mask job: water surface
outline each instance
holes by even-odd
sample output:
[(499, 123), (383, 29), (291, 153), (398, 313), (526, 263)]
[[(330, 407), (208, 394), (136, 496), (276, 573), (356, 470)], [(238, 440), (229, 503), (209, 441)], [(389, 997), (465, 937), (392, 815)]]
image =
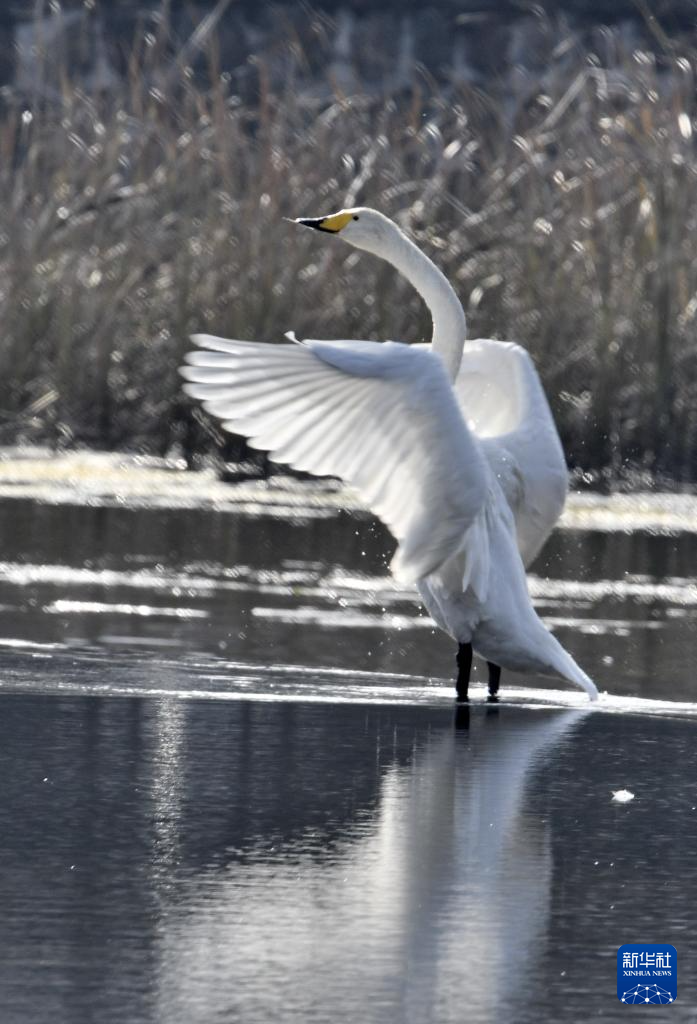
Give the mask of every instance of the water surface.
[[(0, 567), (0, 608), (4, 641), (53, 644), (62, 649), (137, 650), (140, 659), (159, 649), (262, 665), (294, 665), (450, 679), (454, 668), (453, 644), (433, 627), (411, 590), (398, 589), (386, 570), (393, 546), (386, 531), (367, 516), (339, 513), (286, 516), (232, 514), (208, 509), (173, 510), (43, 505), (20, 500), (0, 502), (0, 535), (3, 539)], [(697, 533), (672, 536), (563, 530), (555, 534), (532, 569), (530, 583), (537, 609), (602, 690), (629, 695), (690, 701), (695, 698), (693, 667), (697, 619)]]
[[(678, 1002), (658, 1013), (691, 1022), (696, 1002), (697, 725), (693, 666), (697, 562), (697, 537), (561, 531), (533, 570), (531, 588), (540, 612), (610, 698), (595, 712), (573, 691), (546, 693), (540, 680), (503, 679), (512, 701), (493, 708), (475, 700), (468, 714), (451, 706), (452, 647), (421, 613), (412, 594), (391, 585), (385, 567), (391, 548), (385, 532), (365, 517), (335, 513), (291, 518), (204, 510), (66, 507), (17, 500), (0, 502), (0, 986), (2, 1024), (265, 1022), (536, 1022), (618, 1020), (648, 1011), (620, 1006), (615, 993), (615, 954), (622, 942), (658, 941), (675, 944), (679, 957)], [(611, 792), (625, 787), (636, 795), (628, 805), (614, 803)]]

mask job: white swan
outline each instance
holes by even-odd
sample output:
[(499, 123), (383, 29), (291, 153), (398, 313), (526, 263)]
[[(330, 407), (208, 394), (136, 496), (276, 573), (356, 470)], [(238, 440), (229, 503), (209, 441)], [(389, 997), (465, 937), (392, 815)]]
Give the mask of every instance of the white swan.
[(584, 688), (596, 700), (597, 688), (537, 617), (528, 595), (523, 562), (535, 556), (562, 509), (566, 488), (566, 470), (557, 433), (539, 381), (527, 355), (518, 346), (486, 341), (470, 343), (461, 375), (466, 324), (461, 304), (443, 274), (390, 220), (372, 209), (355, 208), (322, 218), (297, 222), (335, 235), (386, 260), (403, 273), (423, 297), (433, 316), (433, 345), (362, 341), (308, 341), (289, 345), (233, 341), (198, 334), (192, 339), (204, 350), (190, 353), (182, 370), (187, 393), (196, 398), (231, 431), (246, 435), (253, 446), (270, 451), (272, 459), (315, 474), (338, 476), (354, 486), (400, 542), (391, 566), (398, 580), (415, 584), (436, 623), (459, 643), (458, 699), (466, 701), (473, 648), (491, 664), (490, 695), (496, 696), (499, 667), (559, 676)]

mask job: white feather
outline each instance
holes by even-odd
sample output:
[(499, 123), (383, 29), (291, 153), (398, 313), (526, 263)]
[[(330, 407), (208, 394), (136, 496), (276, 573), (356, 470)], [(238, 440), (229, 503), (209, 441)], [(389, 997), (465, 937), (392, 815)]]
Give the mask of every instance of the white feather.
[[(460, 549), (465, 534), (481, 515), (487, 495), (486, 464), (464, 421), (442, 363), (436, 354), (395, 343), (309, 341), (292, 345), (230, 341), (197, 334), (193, 341), (216, 354), (215, 366), (201, 364), (199, 353), (193, 352), (182, 372), (186, 378), (185, 391), (226, 422), (226, 428), (248, 436), (253, 446), (271, 451), (273, 459), (307, 472), (340, 477), (357, 488), (400, 543), (393, 562), (394, 573), (402, 582), (412, 582), (433, 572)], [(478, 578), (485, 581), (487, 553), (484, 534), (471, 558)], [(433, 508), (440, 510), (436, 523), (431, 514)]]
[(455, 386), (458, 401), (473, 431), (482, 443), (482, 449), (501, 487), (514, 515), (518, 545), (524, 564), (529, 565), (539, 552), (563, 511), (568, 487), (568, 476), (565, 458), (547, 399), (529, 354), (515, 343), (478, 339), (467, 342)]
[(469, 343), (463, 354), (466, 324), (459, 300), (443, 275), (385, 216), (361, 207), (338, 219), (343, 239), (390, 262), (417, 288), (433, 314), (433, 340), (430, 346), (354, 341), (313, 341), (276, 344), (236, 341), (198, 334), (193, 340), (200, 348), (187, 357), (185, 390), (223, 421), (224, 429), (246, 435), (253, 446), (270, 451), (273, 458), (305, 472), (339, 477), (359, 489), (368, 507), (384, 521), (399, 543), (391, 567), (400, 581), (415, 582), (434, 621), (462, 644), (471, 642), (477, 652), (502, 667), (559, 675), (584, 688), (594, 700), (596, 687), (536, 616), (528, 594), (524, 566), (537, 554), (563, 508), (567, 484), (563, 453), (544, 392), (528, 354), (514, 344), (482, 340)]

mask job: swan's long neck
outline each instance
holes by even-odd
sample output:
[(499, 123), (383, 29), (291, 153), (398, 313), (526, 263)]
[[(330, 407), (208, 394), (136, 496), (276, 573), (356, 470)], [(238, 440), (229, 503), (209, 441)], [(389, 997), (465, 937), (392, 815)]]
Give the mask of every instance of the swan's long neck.
[(452, 380), (456, 378), (460, 365), (466, 334), (466, 320), (462, 306), (454, 290), (443, 274), (419, 248), (400, 232), (396, 232), (388, 254), (384, 257), (406, 277), (424, 300), (432, 316), (433, 326), (432, 347), (443, 358)]

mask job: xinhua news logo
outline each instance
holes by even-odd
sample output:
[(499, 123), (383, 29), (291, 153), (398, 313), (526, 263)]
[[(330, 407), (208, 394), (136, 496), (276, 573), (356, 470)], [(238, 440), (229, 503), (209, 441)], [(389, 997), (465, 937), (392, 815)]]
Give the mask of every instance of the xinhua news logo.
[(674, 1002), (677, 997), (677, 953), (674, 946), (667, 944), (624, 944), (619, 949), (617, 955), (617, 992), (619, 1001), (626, 1004), (665, 1004)]

